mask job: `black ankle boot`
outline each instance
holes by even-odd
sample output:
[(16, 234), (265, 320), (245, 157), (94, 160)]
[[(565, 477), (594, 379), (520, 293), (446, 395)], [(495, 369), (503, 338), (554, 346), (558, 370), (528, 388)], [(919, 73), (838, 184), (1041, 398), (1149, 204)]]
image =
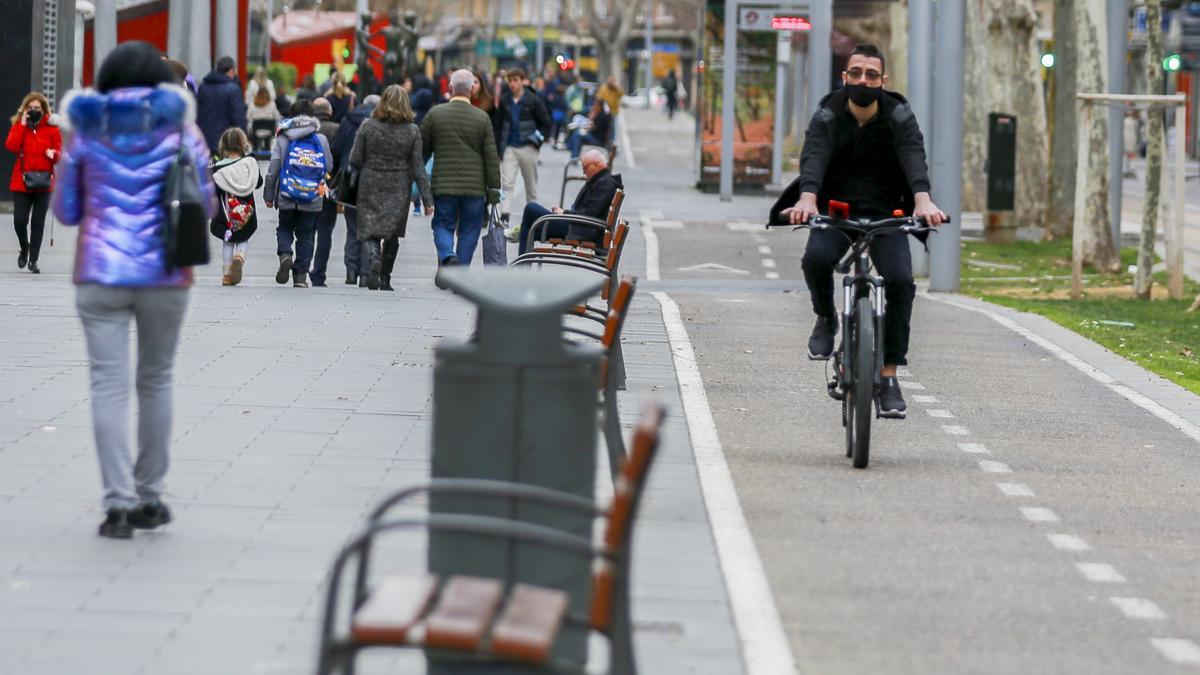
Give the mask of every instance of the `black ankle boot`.
[(27, 264), (29, 256), (29, 252), (27, 248), (22, 248), (19, 254), (17, 262), (19, 269), (24, 269)]
[(28, 263), (28, 268), (31, 273), (36, 274), (40, 274), (40, 269), (36, 260), (30, 260)]
[(106, 520), (99, 527), (99, 535), (104, 537), (118, 539), (131, 539), (133, 535), (133, 528), (128, 521), (129, 510), (114, 508), (107, 510)]
[(133, 528), (142, 529), (154, 529), (172, 522), (171, 510), (163, 503), (157, 500), (152, 502), (145, 502), (129, 512), (127, 518), (128, 522)]

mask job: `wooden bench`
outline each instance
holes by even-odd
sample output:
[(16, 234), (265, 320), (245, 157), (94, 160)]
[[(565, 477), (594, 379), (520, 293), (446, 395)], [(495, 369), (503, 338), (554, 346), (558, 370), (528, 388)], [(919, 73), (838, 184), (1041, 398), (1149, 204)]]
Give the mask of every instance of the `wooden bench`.
[[(332, 570), (324, 609), (318, 675), (352, 674), (358, 651), (369, 648), (419, 648), (431, 655), (462, 657), (487, 662), (511, 662), (549, 673), (586, 673), (586, 664), (571, 662), (555, 656), (552, 650), (564, 624), (601, 634), (609, 644), (608, 674), (636, 675), (630, 607), (630, 576), (633, 529), (649, 469), (657, 452), (664, 411), (659, 404), (649, 404), (634, 433), (629, 457), (622, 462), (612, 501), (606, 510), (579, 496), (535, 486), (485, 480), (459, 479), (437, 480), (390, 495), (373, 511), (368, 526), (340, 551)], [(369, 579), (370, 545), (381, 534), (414, 527), (534, 543), (580, 557), (591, 564), (589, 607), (585, 613), (570, 612), (564, 590), (460, 575), (442, 579), (434, 575), (388, 576), (372, 584)], [(605, 519), (604, 534), (600, 541), (518, 521), (472, 515), (432, 514), (425, 517), (387, 518), (388, 510), (418, 494), (449, 494), (525, 501)], [(349, 562), (358, 559), (352, 605), (339, 630), (338, 601)]]
[[(614, 195), (606, 216), (604, 220), (578, 214), (548, 214), (539, 218), (532, 223), (528, 232), (520, 233), (527, 238), (525, 255), (551, 253), (570, 255), (590, 259), (604, 257), (610, 245), (610, 241), (619, 217), (625, 194), (623, 190), (618, 189)], [(583, 241), (566, 237), (548, 238), (544, 241), (539, 240), (539, 236), (545, 233), (552, 222), (566, 223), (568, 227), (575, 225), (600, 235), (601, 243), (598, 247), (594, 241)]]

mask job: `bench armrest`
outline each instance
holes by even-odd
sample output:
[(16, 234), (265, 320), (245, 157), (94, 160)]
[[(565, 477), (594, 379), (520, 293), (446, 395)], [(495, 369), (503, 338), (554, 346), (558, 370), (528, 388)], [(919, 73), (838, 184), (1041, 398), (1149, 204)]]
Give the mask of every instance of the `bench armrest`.
[(444, 494), (474, 496), (487, 496), (499, 498), (531, 501), (591, 515), (597, 517), (606, 515), (607, 511), (586, 498), (539, 486), (503, 481), (479, 479), (435, 479), (427, 483), (407, 487), (385, 498), (370, 514), (369, 522), (378, 521), (394, 506), (418, 494)]
[(577, 257), (564, 254), (544, 253), (527, 253), (513, 260), (513, 265), (528, 265), (537, 264), (558, 265), (600, 274), (606, 277), (610, 276), (609, 270), (603, 265), (596, 262), (591, 262)]
[(604, 220), (578, 214), (564, 213), (562, 214), (550, 214), (537, 218), (530, 228), (529, 232), (525, 233), (527, 240), (527, 248), (531, 250), (535, 241), (534, 234), (544, 231), (550, 221), (565, 221), (569, 223), (607, 232), (608, 228)]

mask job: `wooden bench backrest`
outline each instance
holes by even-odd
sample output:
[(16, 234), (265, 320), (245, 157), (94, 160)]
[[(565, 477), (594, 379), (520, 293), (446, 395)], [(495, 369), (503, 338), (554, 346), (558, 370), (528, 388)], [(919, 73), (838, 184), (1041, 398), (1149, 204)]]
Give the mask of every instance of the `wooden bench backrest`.
[[(606, 549), (628, 562), (628, 556), (621, 555), (630, 545), (633, 522), (637, 513), (649, 468), (658, 449), (660, 430), (665, 414), (664, 408), (659, 404), (653, 402), (646, 405), (635, 431), (629, 455), (622, 464), (605, 528), (604, 543)], [(605, 631), (610, 627), (619, 589), (611, 562), (606, 561), (598, 565), (593, 575), (593, 595), (590, 621), (596, 630)]]
[(614, 193), (606, 221), (606, 227), (611, 232), (618, 220), (625, 194), (623, 190), (619, 189)]
[[(605, 264), (611, 280), (615, 272), (618, 268), (623, 249), (628, 237), (630, 227), (627, 220), (621, 220), (614, 230), (605, 260)], [(612, 289), (612, 281), (601, 289), (601, 299), (608, 300)]]
[(601, 365), (601, 388), (607, 387), (610, 366), (614, 346), (619, 342), (624, 323), (628, 313), (637, 284), (637, 277), (626, 275), (621, 280), (610, 304), (609, 312), (606, 318), (605, 327), (601, 342), (605, 352), (605, 357)]

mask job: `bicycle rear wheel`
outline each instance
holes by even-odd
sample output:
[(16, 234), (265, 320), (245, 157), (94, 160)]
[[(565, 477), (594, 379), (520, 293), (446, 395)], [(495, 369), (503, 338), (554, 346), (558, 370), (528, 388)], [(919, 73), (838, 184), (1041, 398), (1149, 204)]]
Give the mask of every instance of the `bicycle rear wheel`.
[(853, 381), (851, 385), (853, 392), (853, 432), (852, 465), (859, 469), (866, 468), (869, 462), (871, 423), (873, 414), (875, 359), (875, 341), (872, 303), (870, 297), (862, 297), (857, 300), (853, 358)]

